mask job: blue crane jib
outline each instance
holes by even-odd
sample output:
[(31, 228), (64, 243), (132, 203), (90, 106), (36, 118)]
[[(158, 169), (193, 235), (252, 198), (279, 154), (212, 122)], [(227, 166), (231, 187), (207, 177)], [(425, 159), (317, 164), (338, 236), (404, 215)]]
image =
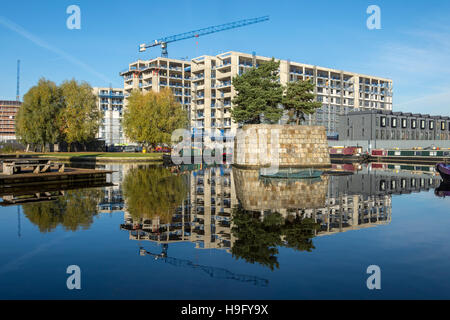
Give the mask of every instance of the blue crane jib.
[(161, 46), (163, 58), (168, 56), (167, 48), (167, 44), (173, 42), (201, 36), (223, 31), (241, 27), (257, 23), (263, 22), (269, 20), (269, 16), (264, 16), (262, 17), (242, 20), (224, 24), (200, 29), (171, 36), (158, 39), (149, 44), (141, 44), (139, 47), (139, 52), (144, 52), (148, 48), (157, 46)]

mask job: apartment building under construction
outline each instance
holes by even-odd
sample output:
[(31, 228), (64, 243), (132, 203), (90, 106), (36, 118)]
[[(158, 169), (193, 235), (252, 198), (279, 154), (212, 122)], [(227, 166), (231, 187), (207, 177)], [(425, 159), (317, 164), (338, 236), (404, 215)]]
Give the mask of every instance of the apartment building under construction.
[[(232, 137), (238, 125), (231, 120), (232, 99), (237, 93), (232, 84), (233, 77), (241, 74), (264, 61), (268, 61), (272, 58), (231, 51), (214, 56), (203, 55), (188, 62), (184, 61), (166, 58), (158, 58), (146, 61), (139, 60), (130, 64), (128, 69), (120, 73), (124, 80), (124, 86), (125, 96), (129, 95), (133, 89), (138, 89), (144, 92), (151, 90), (158, 91), (166, 87), (171, 88), (178, 101), (189, 110), (192, 131), (209, 135), (212, 130), (218, 129), (221, 135)], [(282, 84), (298, 80), (312, 80), (316, 86), (315, 91), (318, 101), (322, 102), (322, 107), (313, 115), (308, 116), (304, 124), (321, 125), (326, 126), (329, 137), (338, 136), (339, 120), (339, 115), (345, 115), (354, 110), (392, 110), (392, 80), (385, 78), (371, 76), (284, 60), (280, 60), (279, 76)]]
[(128, 97), (134, 89), (144, 92), (154, 91), (158, 92), (164, 88), (170, 88), (179, 103), (188, 108), (190, 104), (191, 88), (191, 70), (190, 72), (191, 63), (187, 61), (165, 58), (157, 58), (149, 60), (139, 60), (129, 64), (128, 68), (120, 73), (124, 81), (124, 91), (125, 97)]
[[(315, 91), (318, 101), (322, 102), (322, 107), (313, 115), (307, 117), (306, 124), (321, 125), (325, 126), (329, 136), (337, 136), (339, 124), (339, 115), (344, 115), (355, 109), (360, 110), (374, 109), (381, 110), (392, 110), (392, 80), (384, 78), (363, 75), (355, 73), (284, 60), (280, 60), (279, 74), (281, 83), (285, 84), (291, 81), (304, 80), (312, 80), (316, 86)], [(225, 135), (233, 134), (237, 126), (231, 119), (232, 98), (237, 94), (232, 85), (233, 76), (243, 74), (246, 70), (272, 58), (237, 52), (227, 52), (216, 56), (202, 56), (192, 60), (192, 86), (191, 125), (198, 130), (216, 128), (222, 130)]]

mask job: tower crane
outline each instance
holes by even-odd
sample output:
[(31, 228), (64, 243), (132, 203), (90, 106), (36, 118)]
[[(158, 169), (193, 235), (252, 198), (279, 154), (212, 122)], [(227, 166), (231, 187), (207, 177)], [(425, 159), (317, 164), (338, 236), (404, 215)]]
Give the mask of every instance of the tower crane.
[(189, 268), (201, 270), (213, 278), (234, 280), (237, 281), (250, 283), (254, 285), (264, 287), (268, 286), (268, 281), (269, 280), (250, 275), (238, 274), (233, 273), (228, 270), (223, 268), (201, 265), (196, 264), (191, 261), (187, 260), (170, 257), (167, 256), (168, 245), (163, 243), (162, 253), (158, 254), (153, 253), (146, 250), (142, 247), (140, 247), (140, 255), (143, 256), (147, 255), (152, 257), (156, 260), (159, 260), (177, 267)]
[(220, 25), (213, 26), (179, 34), (158, 39), (149, 44), (141, 44), (139, 47), (139, 52), (144, 52), (148, 48), (159, 46), (161, 46), (162, 53), (161, 54), (162, 57), (168, 57), (167, 44), (173, 42), (193, 38), (197, 38), (201, 36), (223, 31), (262, 22), (269, 20), (269, 16), (264, 16), (256, 18), (248, 19), (233, 22)]

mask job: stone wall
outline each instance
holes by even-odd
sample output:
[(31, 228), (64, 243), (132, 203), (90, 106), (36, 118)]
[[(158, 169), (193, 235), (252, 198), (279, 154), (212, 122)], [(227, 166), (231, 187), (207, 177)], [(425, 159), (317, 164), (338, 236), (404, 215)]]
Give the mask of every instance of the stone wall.
[(331, 165), (325, 127), (321, 126), (272, 125), (258, 124), (260, 125), (245, 125), (237, 131), (234, 148), (234, 164), (238, 166), (255, 167), (265, 167), (269, 166), (274, 167), (328, 167)]
[(271, 179), (268, 181), (259, 177), (259, 169), (240, 169), (234, 166), (233, 173), (236, 195), (240, 202), (244, 210), (254, 211), (267, 210), (300, 209), (308, 209), (321, 208), (325, 207), (325, 202), (328, 189), (328, 177), (322, 176), (319, 181), (301, 180), (291, 180)]

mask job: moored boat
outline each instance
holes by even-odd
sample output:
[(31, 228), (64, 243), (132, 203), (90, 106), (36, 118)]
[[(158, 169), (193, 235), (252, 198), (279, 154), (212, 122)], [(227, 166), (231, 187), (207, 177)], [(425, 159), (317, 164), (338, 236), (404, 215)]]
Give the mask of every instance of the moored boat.
[(444, 182), (443, 181), (439, 187), (435, 189), (435, 194), (436, 196), (445, 198), (446, 197), (450, 197), (450, 183)]
[(436, 165), (436, 169), (440, 174), (442, 178), (445, 182), (450, 182), (450, 164), (440, 163)]
[(291, 169), (293, 168), (285, 169), (281, 169), (274, 172), (270, 172), (272, 171), (265, 168), (260, 169), (259, 176), (265, 178), (288, 179), (313, 179), (320, 178), (324, 171), (312, 169)]

